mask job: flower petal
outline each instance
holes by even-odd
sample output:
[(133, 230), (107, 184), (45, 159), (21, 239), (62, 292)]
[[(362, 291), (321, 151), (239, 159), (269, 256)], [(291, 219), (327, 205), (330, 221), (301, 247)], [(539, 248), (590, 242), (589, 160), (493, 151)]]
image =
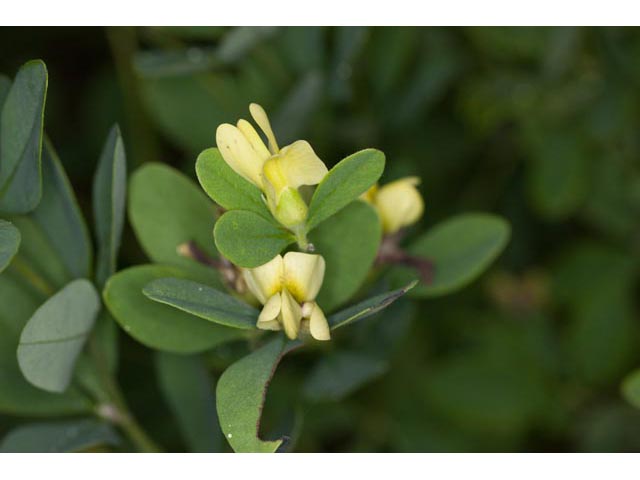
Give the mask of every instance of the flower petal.
[(271, 154), (258, 133), (252, 125), (247, 121), (241, 118), (237, 123), (237, 127), (240, 131), (245, 137), (259, 156), (265, 161), (270, 158)]
[(271, 152), (271, 154), (277, 154), (279, 150), (270, 122), (266, 113), (262, 106), (255, 103), (251, 103), (249, 107), (250, 113), (254, 120), (265, 134), (269, 143), (269, 149)]
[(375, 205), (380, 216), (385, 233), (393, 233), (404, 227), (408, 226), (414, 223), (422, 216), (424, 209), (424, 202), (420, 193), (416, 187), (420, 182), (419, 177), (407, 177), (390, 183), (380, 188), (375, 199)]
[(322, 285), (325, 271), (325, 261), (323, 257), (319, 255), (296, 252), (287, 252), (284, 257), (284, 282), (285, 286), (300, 303), (314, 300), (316, 297)]
[(320, 341), (327, 341), (331, 338), (329, 325), (327, 320), (321, 308), (314, 302), (314, 307), (311, 313), (309, 324), (309, 330), (313, 338)]
[(281, 297), (281, 312), (280, 317), (285, 334), (291, 339), (297, 339), (300, 328), (300, 325), (302, 317), (301, 308), (299, 304), (286, 289), (283, 289)]
[(323, 162), (317, 156), (308, 142), (299, 140), (281, 150), (279, 155), (273, 157), (265, 163), (263, 173), (265, 177), (274, 187), (278, 194), (286, 187), (298, 188), (303, 185), (315, 185), (321, 182), (328, 172), (327, 168)]
[(261, 266), (251, 269), (242, 269), (243, 276), (248, 288), (252, 294), (256, 296), (263, 305), (275, 294), (280, 291), (282, 287), (283, 271), (283, 259), (281, 255), (277, 255), (272, 260)]
[(277, 317), (280, 315), (281, 307), (281, 297), (280, 293), (277, 293), (269, 298), (260, 314), (256, 326), (260, 329), (277, 331), (282, 329)]
[(217, 128), (216, 135), (216, 143), (226, 163), (237, 173), (260, 188), (262, 188), (263, 183), (262, 176), (262, 172), (265, 160), (254, 149), (249, 141), (237, 127), (229, 124), (222, 124)]
[(276, 319), (280, 313), (281, 309), (281, 297), (280, 293), (275, 293), (277, 294), (272, 295), (265, 304), (260, 314), (258, 319), (258, 323), (271, 321)]

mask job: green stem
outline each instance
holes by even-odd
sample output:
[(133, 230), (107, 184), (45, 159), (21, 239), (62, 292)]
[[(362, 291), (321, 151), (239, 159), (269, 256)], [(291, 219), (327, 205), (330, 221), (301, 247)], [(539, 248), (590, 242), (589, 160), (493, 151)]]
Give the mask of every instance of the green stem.
[(149, 453), (153, 453), (162, 451), (159, 447), (144, 430), (137, 421), (129, 408), (116, 380), (111, 373), (106, 363), (103, 352), (93, 336), (90, 338), (89, 351), (96, 367), (99, 379), (112, 404), (103, 405), (99, 407), (98, 414), (102, 417), (110, 421), (118, 426), (125, 432), (127, 436), (140, 452)]
[(306, 233), (306, 225), (304, 224), (299, 227), (293, 229), (299, 249), (304, 252), (312, 252), (316, 249), (313, 244), (309, 242)]

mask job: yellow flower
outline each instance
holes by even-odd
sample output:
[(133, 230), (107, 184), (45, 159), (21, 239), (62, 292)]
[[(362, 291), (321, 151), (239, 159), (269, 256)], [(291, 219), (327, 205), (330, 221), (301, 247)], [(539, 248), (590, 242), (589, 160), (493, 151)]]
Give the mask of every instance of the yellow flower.
[(323, 256), (296, 252), (288, 252), (284, 256), (278, 255), (267, 263), (256, 268), (243, 270), (243, 275), (248, 288), (264, 306), (258, 318), (257, 327), (266, 330), (277, 330), (284, 329), (286, 335), (291, 339), (297, 338), (302, 326), (308, 326), (311, 336), (317, 340), (330, 340), (330, 332), (327, 319), (315, 300), (323, 282), (325, 270), (325, 262)]
[(224, 159), (233, 170), (258, 187), (264, 192), (269, 208), (276, 219), (289, 228), (296, 229), (305, 222), (307, 214), (307, 206), (297, 189), (303, 185), (315, 185), (321, 182), (328, 171), (325, 165), (317, 156), (308, 142), (301, 140), (279, 149), (268, 118), (264, 110), (260, 105), (252, 103), (249, 108), (251, 115), (264, 134), (267, 140), (267, 146), (254, 127), (244, 119), (239, 120), (236, 126), (227, 123), (219, 126), (216, 133), (216, 143)]
[(416, 187), (420, 182), (419, 177), (407, 177), (391, 182), (381, 187), (375, 185), (362, 195), (362, 199), (372, 204), (379, 214), (385, 234), (392, 234), (403, 228), (411, 225), (417, 222), (422, 215), (424, 210), (424, 203), (421, 195)]

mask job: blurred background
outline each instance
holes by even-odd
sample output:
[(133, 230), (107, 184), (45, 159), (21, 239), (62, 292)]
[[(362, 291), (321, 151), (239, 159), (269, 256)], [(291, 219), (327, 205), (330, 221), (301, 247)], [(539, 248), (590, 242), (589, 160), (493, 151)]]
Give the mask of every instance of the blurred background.
[[(45, 125), (89, 217), (91, 179), (105, 137), (114, 121), (122, 126), (131, 171), (147, 161), (164, 161), (194, 178), (194, 160), (200, 151), (215, 144), (215, 126), (248, 116), (248, 102), (260, 102), (270, 114), (281, 143), (306, 138), (329, 167), (355, 150), (375, 146), (388, 155), (384, 181), (408, 174), (421, 176), (427, 212), (413, 235), (456, 213), (487, 210), (508, 217), (513, 229), (511, 244), (492, 269), (471, 286), (444, 298), (399, 303), (375, 321), (363, 324), (336, 343), (331, 361), (317, 363), (323, 352), (303, 352), (285, 360), (268, 394), (264, 430), (289, 432), (294, 451), (640, 451), (640, 411), (627, 404), (620, 393), (621, 380), (640, 363), (640, 320), (636, 298), (640, 248), (640, 30), (616, 28), (279, 28), (161, 27), (155, 28), (0, 28), (0, 71), (11, 76), (30, 58), (42, 58), (50, 69)], [(154, 373), (152, 353), (122, 334), (120, 381), (142, 423), (170, 450), (184, 449)], [(130, 228), (123, 241), (121, 267), (146, 261)], [(210, 355), (212, 379), (240, 353), (226, 346)], [(0, 415), (0, 435), (22, 420)], [(364, 353), (380, 362), (359, 363)]]

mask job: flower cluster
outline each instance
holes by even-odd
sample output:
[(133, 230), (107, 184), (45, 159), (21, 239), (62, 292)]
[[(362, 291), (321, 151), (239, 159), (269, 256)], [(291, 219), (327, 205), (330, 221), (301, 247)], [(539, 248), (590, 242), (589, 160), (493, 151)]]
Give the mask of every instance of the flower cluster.
[[(227, 164), (237, 173), (260, 189), (266, 204), (276, 220), (297, 235), (306, 228), (308, 208), (298, 189), (304, 185), (312, 186), (320, 183), (328, 173), (327, 168), (308, 142), (299, 140), (282, 148), (279, 147), (266, 112), (260, 105), (252, 103), (249, 108), (252, 117), (266, 138), (266, 144), (254, 127), (247, 121), (241, 118), (236, 125), (223, 124), (218, 127), (216, 135), (217, 146)], [(317, 340), (330, 340), (330, 329), (324, 313), (315, 301), (324, 281), (325, 261), (322, 255), (298, 252), (288, 252), (284, 256), (278, 255), (270, 261), (256, 268), (242, 269), (242, 274), (249, 290), (263, 306), (257, 322), (257, 328), (268, 330), (283, 330), (290, 339), (298, 338), (301, 332), (307, 332)], [(362, 200), (370, 203), (379, 215), (385, 234), (391, 235), (416, 222), (422, 215), (424, 208), (423, 200), (416, 188), (420, 181), (415, 177), (407, 177), (380, 187), (376, 185), (362, 195)]]

